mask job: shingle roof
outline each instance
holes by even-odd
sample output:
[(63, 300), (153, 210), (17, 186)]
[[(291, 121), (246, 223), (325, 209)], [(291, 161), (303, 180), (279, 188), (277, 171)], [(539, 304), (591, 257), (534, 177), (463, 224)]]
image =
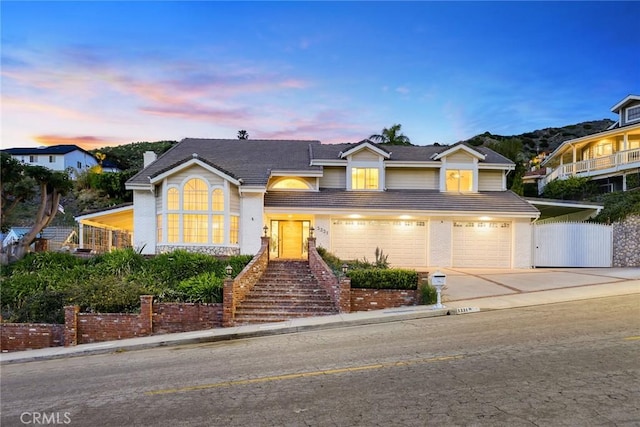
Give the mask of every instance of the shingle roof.
[(192, 153), (197, 153), (199, 158), (235, 177), (242, 179), (245, 185), (266, 185), (272, 170), (308, 171), (320, 171), (321, 167), (309, 166), (309, 145), (320, 146), (320, 141), (290, 140), (252, 140), (224, 139), (194, 139), (190, 138), (181, 141), (161, 156), (152, 164), (130, 179), (127, 183), (140, 184), (148, 184), (151, 177), (192, 158)]
[(350, 211), (357, 209), (402, 211), (453, 212), (504, 213), (521, 214), (525, 216), (536, 217), (540, 211), (511, 191), (499, 192), (455, 193), (441, 192), (437, 190), (389, 190), (381, 192), (350, 191), (339, 189), (322, 189), (318, 192), (280, 192), (274, 191), (266, 193), (264, 203), (266, 208), (346, 209)]
[[(244, 185), (266, 186), (272, 171), (322, 171), (321, 166), (310, 166), (311, 160), (339, 160), (341, 152), (347, 151), (362, 143), (332, 144), (323, 144), (315, 140), (249, 140), (227, 139), (199, 139), (189, 138), (181, 141), (161, 156), (153, 163), (130, 179), (128, 184), (149, 184), (149, 178), (172, 169), (193, 158), (193, 154), (197, 154), (199, 159), (229, 175), (243, 181)], [(433, 155), (451, 148), (451, 146), (384, 146), (379, 148), (391, 153), (391, 157), (385, 162), (404, 161), (431, 161)], [(493, 151), (483, 147), (470, 147), (487, 156), (481, 163), (513, 164), (510, 160)]]
[(76, 145), (55, 145), (53, 146), (48, 146), (32, 148), (12, 148), (1, 150), (12, 155), (38, 155), (42, 154), (47, 155), (63, 155), (77, 150), (78, 151), (84, 152), (90, 155), (87, 151), (81, 148)]

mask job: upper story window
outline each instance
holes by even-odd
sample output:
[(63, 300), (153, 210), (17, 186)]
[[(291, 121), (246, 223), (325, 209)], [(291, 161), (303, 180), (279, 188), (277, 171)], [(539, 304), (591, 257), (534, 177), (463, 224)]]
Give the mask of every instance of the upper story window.
[(208, 210), (208, 185), (204, 180), (197, 178), (193, 178), (186, 182), (183, 188), (183, 210), (190, 211), (199, 211)]
[(447, 170), (445, 183), (447, 192), (468, 192), (472, 191), (473, 187), (473, 170), (455, 169)]
[(224, 209), (224, 194), (223, 190), (218, 188), (218, 189), (213, 190), (212, 195), (212, 207), (213, 211), (223, 211)]
[(179, 192), (177, 188), (170, 188), (167, 193), (167, 209), (170, 210), (178, 210), (179, 208)]
[(375, 190), (379, 189), (379, 168), (363, 168), (353, 167), (351, 170), (351, 188), (355, 190)]
[(78, 161), (77, 164), (77, 168), (80, 169), (82, 168), (82, 163)]
[(640, 120), (640, 106), (636, 106), (627, 109), (626, 112), (627, 117), (626, 118), (628, 122)]
[(29, 162), (32, 163), (36, 163), (37, 161), (37, 156), (33, 155), (30, 155), (29, 158)]
[(49, 163), (54, 163), (55, 161), (55, 156), (53, 155), (49, 155)]

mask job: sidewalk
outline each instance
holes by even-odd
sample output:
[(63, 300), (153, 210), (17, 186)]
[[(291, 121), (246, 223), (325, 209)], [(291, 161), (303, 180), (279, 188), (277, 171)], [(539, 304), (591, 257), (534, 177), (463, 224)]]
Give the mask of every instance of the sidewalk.
[(57, 347), (0, 354), (0, 363), (5, 364), (154, 348), (158, 347), (202, 343), (333, 328), (389, 322), (490, 310), (513, 308), (640, 293), (640, 268), (617, 269), (613, 268), (597, 269), (546, 269), (524, 270), (473, 270), (441, 269), (447, 276), (447, 286), (443, 292), (445, 308), (435, 309), (431, 306), (414, 306), (364, 312), (347, 313), (318, 317), (296, 319), (278, 323), (221, 328), (192, 332), (157, 335), (69, 347)]

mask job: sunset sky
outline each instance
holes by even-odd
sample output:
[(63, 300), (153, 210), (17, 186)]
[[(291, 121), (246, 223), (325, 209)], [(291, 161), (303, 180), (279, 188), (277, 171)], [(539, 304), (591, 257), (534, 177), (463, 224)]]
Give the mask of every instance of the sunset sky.
[(317, 139), (326, 142), (356, 142), (398, 122), (414, 144), (453, 143), (486, 131), (506, 135), (612, 117), (610, 108), (630, 93), (640, 94), (640, 51), (638, 25), (640, 2), (205, 2), (59, 2), (1, 1), (2, 148), (74, 143), (88, 149), (139, 141), (178, 140), (186, 137), (235, 138), (239, 129), (247, 129), (250, 138)]

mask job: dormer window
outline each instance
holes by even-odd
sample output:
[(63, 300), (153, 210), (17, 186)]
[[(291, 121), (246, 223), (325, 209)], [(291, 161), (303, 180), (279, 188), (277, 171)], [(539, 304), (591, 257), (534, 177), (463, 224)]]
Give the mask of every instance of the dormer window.
[(469, 192), (473, 191), (473, 170), (455, 169), (448, 169), (446, 173), (446, 178), (445, 183), (447, 192)]
[(379, 168), (365, 168), (353, 167), (351, 170), (351, 186), (353, 190), (379, 190)]
[(631, 107), (626, 110), (626, 120), (627, 122), (631, 122), (640, 120), (640, 106), (633, 106), (635, 107)]

